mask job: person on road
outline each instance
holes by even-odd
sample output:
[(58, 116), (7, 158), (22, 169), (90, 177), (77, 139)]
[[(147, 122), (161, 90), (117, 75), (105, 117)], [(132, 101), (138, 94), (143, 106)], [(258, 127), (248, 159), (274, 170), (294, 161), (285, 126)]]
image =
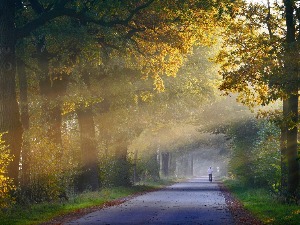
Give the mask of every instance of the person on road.
[(209, 178), (209, 181), (212, 182), (212, 176), (213, 170), (210, 166), (208, 170), (207, 170)]

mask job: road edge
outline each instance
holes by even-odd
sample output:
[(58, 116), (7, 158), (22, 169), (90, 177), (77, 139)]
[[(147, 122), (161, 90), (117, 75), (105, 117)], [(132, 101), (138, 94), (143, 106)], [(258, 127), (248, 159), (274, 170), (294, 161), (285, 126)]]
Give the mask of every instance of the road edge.
[(230, 191), (222, 182), (218, 182), (218, 185), (222, 194), (225, 199), (225, 202), (233, 218), (235, 225), (239, 225), (243, 224), (250, 225), (264, 225), (262, 224), (264, 223), (254, 216), (251, 212), (244, 208), (243, 204), (236, 198), (233, 195)]

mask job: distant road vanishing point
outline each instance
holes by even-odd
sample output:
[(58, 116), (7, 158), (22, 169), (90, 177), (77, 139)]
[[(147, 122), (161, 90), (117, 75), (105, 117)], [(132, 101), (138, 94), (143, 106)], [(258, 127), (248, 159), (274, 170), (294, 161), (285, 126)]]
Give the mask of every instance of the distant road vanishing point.
[(67, 225), (120, 225), (124, 224), (133, 225), (143, 224), (150, 225), (227, 225), (234, 224), (233, 218), (230, 213), (226, 205), (225, 200), (219, 188), (217, 183), (213, 182), (212, 183), (208, 182), (208, 178), (201, 177), (189, 180), (185, 182), (178, 183), (161, 190), (144, 194), (127, 201), (119, 205), (102, 209), (86, 215), (79, 219), (64, 224)]

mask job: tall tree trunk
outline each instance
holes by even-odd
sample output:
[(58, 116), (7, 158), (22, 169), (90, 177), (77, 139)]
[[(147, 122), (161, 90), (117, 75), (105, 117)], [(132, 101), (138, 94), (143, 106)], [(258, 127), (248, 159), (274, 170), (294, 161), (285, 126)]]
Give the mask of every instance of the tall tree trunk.
[(96, 146), (95, 133), (95, 126), (93, 118), (93, 113), (91, 108), (87, 108), (85, 109), (77, 110), (78, 122), (79, 123), (80, 135), (81, 140), (80, 144), (82, 155), (83, 169), (83, 173), (80, 177), (78, 187), (79, 191), (81, 192), (87, 189), (90, 189), (94, 191), (99, 189), (98, 163), (98, 158)]
[[(281, 150), (281, 188), (282, 194), (286, 193), (288, 184), (288, 170), (287, 155), (286, 150), (287, 152), (287, 132), (288, 128), (287, 126), (287, 122), (284, 120), (281, 126), (280, 148)], [(288, 103), (286, 99), (284, 99), (283, 102), (283, 117), (286, 118), (288, 117)]]
[(297, 143), (297, 139), (298, 107), (298, 70), (297, 65), (299, 57), (298, 56), (298, 50), (296, 42), (295, 32), (294, 13), (294, 1), (290, 0), (284, 0), (285, 9), (286, 25), (287, 29), (286, 44), (286, 50), (285, 65), (287, 80), (287, 87), (288, 100), (287, 98), (288, 107), (287, 105), (289, 116), (293, 125), (293, 126), (287, 130), (287, 148), (288, 172), (288, 191), (290, 196), (295, 196), (297, 188), (299, 184), (299, 164), (297, 160), (298, 154)]
[(48, 136), (51, 141), (56, 144), (62, 146), (62, 134), (61, 130), (62, 124), (62, 111), (61, 107), (62, 107), (60, 99), (57, 98), (52, 101), (49, 102), (53, 104), (48, 108), (47, 116), (48, 122), (47, 120), (48, 126)]
[[(287, 122), (285, 119), (288, 118), (289, 113), (288, 110), (288, 101), (287, 99), (283, 99), (283, 118), (284, 118), (280, 127), (281, 131), (280, 143), (281, 157), (281, 180), (280, 184), (281, 188), (281, 191), (283, 195), (287, 192), (288, 182), (288, 172), (287, 151), (287, 137), (288, 127)], [(268, 13), (266, 19), (267, 27), (269, 32), (270, 40), (274, 39), (273, 38), (273, 34), (271, 22), (270, 23), (271, 17), (271, 13), (270, 0), (267, 1), (268, 9)], [(286, 66), (280, 65), (284, 68)]]
[(16, 87), (15, 80), (16, 70), (15, 47), (16, 42), (15, 31), (15, 8), (14, 1), (8, 0), (2, 0), (0, 6), (0, 133), (7, 132), (3, 137), (5, 144), (9, 146), (10, 152), (13, 158), (8, 167), (8, 176), (13, 179), (15, 184), (18, 185), (19, 163), (21, 150), (23, 129), (21, 125), (18, 105), (16, 97)]
[(49, 60), (52, 56), (47, 50), (45, 46), (45, 37), (40, 35), (37, 39), (36, 49), (37, 51), (36, 57), (37, 57), (39, 72), (39, 81), (40, 93), (43, 98), (42, 108), (43, 114), (43, 121), (47, 128), (47, 135), (50, 141), (58, 145), (62, 145), (61, 128), (62, 123), (61, 102), (61, 97), (65, 94), (68, 82), (68, 75), (64, 74), (60, 74), (59, 77), (62, 79), (53, 79), (55, 78), (52, 74), (52, 78), (50, 77), (49, 70)]
[(158, 147), (156, 153), (156, 162), (158, 169), (158, 178), (160, 178), (161, 172), (161, 154), (160, 147)]
[(162, 175), (166, 177), (170, 176), (169, 175), (169, 165), (170, 153), (168, 152), (163, 152), (161, 153), (162, 167)]
[[(17, 59), (17, 72), (19, 80), (20, 96), (20, 103), (21, 121), (23, 128), (25, 132), (28, 131), (29, 127), (29, 116), (28, 97), (28, 93), (27, 74), (25, 69), (25, 65), (23, 61), (19, 59), (18, 61)], [(23, 140), (22, 151), (21, 155), (22, 163), (22, 169), (21, 178), (20, 182), (22, 187), (26, 187), (30, 182), (30, 144), (28, 138), (24, 137)]]
[[(78, 184), (78, 188), (80, 192), (84, 191), (88, 188), (92, 188), (92, 190), (96, 190), (100, 188), (100, 183), (98, 167), (98, 154), (95, 137), (96, 137), (96, 133), (92, 106), (85, 108), (83, 107), (78, 109), (77, 111), (79, 127), (81, 140), (81, 145), (80, 143), (81, 148), (82, 160), (83, 172), (79, 178), (81, 184)], [(89, 91), (91, 91), (91, 85), (89, 69), (87, 66), (82, 70), (82, 76), (83, 80)], [(106, 158), (108, 155), (108, 148), (106, 145)]]
[(114, 185), (119, 186), (131, 186), (131, 181), (130, 168), (129, 163), (127, 158), (128, 152), (127, 145), (125, 139), (126, 138), (119, 138), (117, 141), (117, 146), (115, 150), (115, 155), (116, 163), (114, 168), (115, 172), (115, 174)]
[[(151, 164), (154, 163), (154, 167), (151, 173), (152, 176), (154, 180), (159, 180), (160, 178), (160, 171), (159, 156), (159, 149), (156, 154), (153, 154), (153, 156), (151, 156), (150, 160)], [(151, 166), (152, 168), (152, 165)]]
[(139, 150), (135, 149), (134, 156), (133, 175), (133, 184), (134, 184), (136, 183), (138, 179), (137, 170), (138, 156), (138, 151)]

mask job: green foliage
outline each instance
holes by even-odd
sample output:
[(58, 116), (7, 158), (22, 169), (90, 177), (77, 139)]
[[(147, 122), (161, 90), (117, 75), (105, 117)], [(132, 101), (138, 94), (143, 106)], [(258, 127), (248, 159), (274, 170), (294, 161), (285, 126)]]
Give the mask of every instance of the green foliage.
[(230, 134), (232, 138), (232, 154), (229, 163), (229, 171), (233, 176), (251, 186), (263, 187), (274, 193), (278, 193), (279, 189), (281, 175), (280, 162), (280, 145), (279, 141), (280, 131), (278, 127), (273, 123), (266, 120), (257, 120), (254, 119), (234, 124), (230, 131)]
[(132, 183), (132, 175), (131, 167), (132, 169), (130, 162), (117, 156), (108, 156), (104, 157), (100, 157), (99, 169), (101, 184), (104, 187), (113, 187), (126, 186), (130, 186)]
[(71, 192), (73, 192), (74, 178), (78, 171), (78, 162), (76, 158), (75, 149), (76, 151), (75, 143), (71, 143), (68, 136), (63, 136), (64, 143), (64, 147), (49, 141), (49, 139), (45, 137), (42, 131), (35, 127), (35, 129), (31, 129), (30, 133), (36, 137), (30, 141), (30, 147), (31, 145), (29, 177), (28, 183), (22, 186), (18, 198), (18, 202), (22, 204), (42, 202), (49, 202), (56, 201), (61, 198), (60, 195), (67, 195)]
[(155, 181), (156, 183), (159, 179), (159, 170), (160, 170), (158, 161), (157, 160), (157, 154), (156, 154), (152, 152), (143, 152), (139, 155), (139, 159), (137, 161), (137, 181), (140, 182)]
[(238, 100), (243, 103), (251, 107), (259, 105), (265, 105), (283, 96), (283, 87), (288, 75), (283, 74), (283, 67), (284, 53), (283, 49), (285, 44), (283, 30), (280, 25), (284, 22), (280, 16), (283, 8), (276, 3), (272, 3), (270, 10), (265, 4), (259, 2), (250, 4), (244, 3), (237, 8), (234, 18), (229, 21), (229, 25), (222, 31), (223, 46), (216, 60), (220, 65), (220, 74), (224, 77), (219, 89), (228, 94), (232, 92), (238, 93)]
[[(299, 85), (297, 72), (299, 65), (298, 49), (299, 41), (299, 30), (295, 27), (299, 27), (299, 5), (294, 3), (294, 1), (286, 1), (280, 2), (274, 1), (270, 1), (266, 4), (261, 2), (249, 3), (245, 1), (239, 8), (233, 20), (232, 19), (226, 29), (222, 30), (224, 44), (216, 61), (220, 63), (220, 72), (223, 77), (223, 81), (219, 89), (228, 94), (232, 92), (238, 93), (238, 100), (244, 104), (253, 108), (258, 105), (267, 105), (277, 100), (283, 101), (282, 116), (281, 124), (282, 132), (286, 132), (282, 137), (282, 146), (286, 146), (286, 150), (282, 147), (282, 157), (287, 159), (287, 169), (283, 174), (287, 174), (288, 178), (287, 181), (282, 182), (283, 189), (287, 189), (289, 196), (296, 196), (299, 183), (299, 164), (295, 161), (298, 157), (297, 145), (298, 105), (298, 97)], [(259, 134), (258, 141), (264, 144), (256, 143), (258, 149), (252, 153), (260, 155), (254, 158), (256, 163), (255, 168), (255, 175), (263, 178), (258, 180), (272, 186), (274, 190), (278, 190), (279, 182), (279, 145), (275, 134), (269, 126), (269, 128), (273, 133), (268, 137), (262, 133)], [(273, 174), (274, 180), (266, 180), (269, 174)], [(265, 141), (273, 135), (275, 140)], [(268, 165), (268, 168), (262, 165)]]
[(44, 222), (48, 221), (58, 216), (65, 215), (69, 213), (73, 213), (78, 212), (78, 210), (96, 206), (99, 207), (103, 206), (103, 204), (110, 201), (128, 196), (133, 194), (151, 190), (170, 184), (166, 182), (157, 184), (152, 182), (152, 185), (144, 186), (144, 185), (127, 188), (123, 187), (119, 187), (103, 189), (98, 192), (86, 192), (79, 195), (70, 195), (68, 201), (59, 202), (43, 203), (33, 204), (29, 206), (23, 206), (17, 205), (4, 213), (0, 213), (0, 220), (2, 225), (25, 225), (40, 224)]
[(254, 157), (253, 152), (255, 144), (255, 141), (257, 137), (257, 130), (258, 132), (257, 122), (254, 118), (243, 121), (236, 123), (231, 126), (229, 131), (229, 135), (232, 139), (231, 146), (232, 151), (229, 163), (229, 172), (231, 176), (235, 177), (248, 184), (254, 185), (254, 173), (253, 169)]
[[(77, 176), (82, 152), (78, 151), (80, 141), (77, 133), (78, 123), (72, 114), (79, 108), (92, 108), (96, 116), (95, 121), (100, 138), (96, 140), (107, 142), (113, 147), (118, 141), (118, 136), (125, 136), (127, 141), (135, 138), (144, 130), (150, 127), (154, 130), (171, 123), (186, 120), (193, 120), (196, 114), (190, 115), (189, 106), (198, 107), (199, 102), (211, 101), (214, 95), (215, 88), (213, 83), (216, 73), (208, 68), (213, 65), (208, 62), (208, 57), (198, 57), (207, 54), (207, 49), (196, 49), (195, 54), (188, 57), (188, 62), (181, 72), (180, 79), (167, 79), (166, 87), (170, 90), (164, 94), (153, 93), (153, 86), (145, 83), (141, 85), (140, 76), (153, 77), (155, 90), (162, 91), (165, 87), (161, 77), (166, 75), (174, 77), (195, 45), (208, 45), (213, 43), (215, 29), (220, 18), (227, 12), (232, 12), (233, 1), (171, 1), (134, 0), (128, 1), (48, 1), (40, 0), (27, 3), (18, 0), (15, 22), (18, 32), (19, 38), (28, 37), (18, 48), (18, 54), (28, 66), (29, 89), (28, 102), (24, 102), (30, 113), (30, 129), (26, 140), (30, 142), (29, 159), (30, 163), (29, 174), (29, 182), (26, 186), (24, 201), (26, 197), (36, 202), (57, 200), (61, 192), (72, 189), (73, 179)], [(126, 144), (121, 155), (117, 154), (107, 157), (100, 162), (100, 175), (104, 186), (130, 184), (131, 166), (128, 162)], [(140, 161), (141, 176), (157, 178), (159, 168), (155, 160), (155, 154)], [(69, 137), (59, 143), (50, 137), (49, 125), (57, 120), (57, 129), (53, 131), (59, 137), (61, 132)], [(85, 83), (83, 73), (87, 77), (92, 77), (90, 90)], [(54, 119), (49, 116), (54, 108), (59, 109)], [(65, 124), (61, 130), (59, 119), (62, 113)], [(102, 102), (109, 102), (107, 109), (103, 109)], [(43, 87), (45, 91), (44, 95), (37, 96)], [(127, 73), (120, 73), (128, 68), (133, 69)], [(107, 58), (114, 62), (109, 65)], [(68, 92), (64, 91), (69, 83)], [(60, 115), (62, 104), (64, 107)]]
[(283, 204), (271, 195), (269, 191), (263, 188), (253, 188), (240, 182), (236, 180), (228, 180), (224, 183), (230, 190), (243, 204), (245, 208), (251, 212), (257, 217), (265, 224), (280, 225), (284, 224), (289, 225), (294, 225), (299, 223), (300, 218), (300, 214), (299, 205), (293, 204)]
[(261, 186), (266, 187), (273, 192), (278, 193), (280, 184), (281, 172), (280, 164), (281, 160), (280, 149), (280, 142), (279, 144), (280, 136), (280, 129), (271, 122), (263, 120), (258, 123), (259, 132), (258, 130), (258, 136), (256, 140), (253, 152), (254, 156), (254, 164), (253, 162), (255, 180), (254, 181), (257, 186)]

